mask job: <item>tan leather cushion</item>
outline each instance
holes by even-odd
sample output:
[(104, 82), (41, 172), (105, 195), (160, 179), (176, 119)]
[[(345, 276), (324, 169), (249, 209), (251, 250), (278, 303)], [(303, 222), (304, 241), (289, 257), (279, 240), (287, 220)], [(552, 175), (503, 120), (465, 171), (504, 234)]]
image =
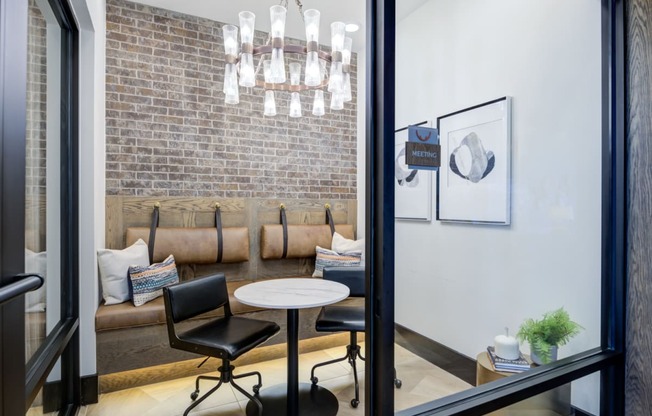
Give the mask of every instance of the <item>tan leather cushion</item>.
[[(332, 238), (330, 226), (326, 224), (318, 225), (298, 224), (300, 225), (288, 225), (288, 245), (286, 258), (296, 258), (315, 257), (315, 251), (316, 245), (330, 250)], [(283, 227), (279, 224), (267, 224), (262, 226), (261, 235), (261, 259), (281, 259), (283, 252)], [(349, 224), (336, 224), (335, 228), (337, 232), (346, 238), (350, 239), (354, 238), (353, 226)]]
[[(144, 326), (165, 323), (165, 310), (163, 297), (160, 297), (136, 308), (130, 300), (121, 304), (109, 305), (101, 304), (96, 313), (95, 321), (96, 331), (101, 331)], [(236, 289), (249, 283), (253, 283), (250, 281), (235, 281), (226, 283), (229, 294), (231, 311), (234, 315), (261, 310), (261, 308), (245, 305), (237, 301), (233, 295)], [(196, 317), (198, 319), (222, 315), (222, 308)]]
[[(215, 263), (217, 259), (217, 233), (216, 228), (159, 227), (156, 232), (153, 262), (160, 262), (173, 253), (176, 264), (204, 264)], [(223, 232), (223, 247), (222, 264), (249, 261), (249, 232), (248, 227), (224, 227)], [(140, 238), (149, 243), (149, 227), (128, 227), (127, 232), (127, 246), (131, 245)]]
[(126, 302), (114, 305), (100, 305), (96, 313), (95, 321), (96, 331), (128, 327), (134, 327), (148, 325), (165, 322), (165, 314), (163, 298), (161, 297), (136, 308), (130, 300)]

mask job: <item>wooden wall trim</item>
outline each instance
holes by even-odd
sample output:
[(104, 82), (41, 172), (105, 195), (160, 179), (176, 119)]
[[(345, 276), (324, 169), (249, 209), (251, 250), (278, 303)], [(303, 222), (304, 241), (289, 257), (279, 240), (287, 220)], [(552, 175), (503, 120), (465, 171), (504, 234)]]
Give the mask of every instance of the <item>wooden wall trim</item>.
[(626, 59), (627, 122), (628, 218), (627, 268), (628, 272), (625, 397), (625, 415), (649, 415), (652, 408), (652, 325), (652, 242), (652, 227), (650, 223), (652, 214), (652, 122), (652, 2), (645, 0), (630, 0), (625, 3), (625, 15), (627, 52)]

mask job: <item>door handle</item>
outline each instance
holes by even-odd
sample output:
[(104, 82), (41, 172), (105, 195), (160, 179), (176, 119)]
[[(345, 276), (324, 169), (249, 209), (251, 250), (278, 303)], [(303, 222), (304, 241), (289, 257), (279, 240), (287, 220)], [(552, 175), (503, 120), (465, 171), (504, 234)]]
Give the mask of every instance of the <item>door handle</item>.
[(38, 274), (28, 273), (15, 275), (14, 279), (17, 279), (12, 283), (0, 287), (0, 305), (13, 299), (30, 291), (36, 290), (42, 286), (44, 282), (44, 278)]

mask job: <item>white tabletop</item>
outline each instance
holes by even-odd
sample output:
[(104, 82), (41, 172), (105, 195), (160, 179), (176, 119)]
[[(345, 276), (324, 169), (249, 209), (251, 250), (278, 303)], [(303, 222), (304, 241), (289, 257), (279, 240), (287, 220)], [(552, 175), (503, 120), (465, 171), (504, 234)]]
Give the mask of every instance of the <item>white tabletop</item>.
[(275, 309), (298, 309), (323, 306), (341, 301), (349, 296), (349, 288), (343, 284), (318, 278), (286, 278), (282, 279), (272, 279), (248, 284), (237, 289), (234, 293), (235, 298), (242, 303), (252, 306)]

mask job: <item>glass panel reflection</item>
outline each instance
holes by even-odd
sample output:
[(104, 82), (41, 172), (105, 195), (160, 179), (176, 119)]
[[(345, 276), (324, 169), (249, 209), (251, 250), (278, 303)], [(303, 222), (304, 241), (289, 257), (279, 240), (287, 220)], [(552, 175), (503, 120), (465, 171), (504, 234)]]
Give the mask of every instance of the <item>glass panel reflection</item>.
[(509, 406), (494, 412), (489, 413), (489, 415), (496, 416), (526, 415), (547, 416), (569, 416), (575, 414), (571, 404), (571, 384), (566, 384)]
[(597, 372), (572, 382), (544, 392), (489, 414), (493, 416), (531, 415), (542, 416), (566, 416), (584, 414), (588, 414), (595, 415), (600, 414), (600, 405), (599, 401), (600, 393), (599, 382), (600, 374)]
[[(530, 364), (497, 370), (489, 360), (487, 347), (495, 347), (502, 358), (514, 359), (522, 355), (529, 360), (536, 347), (558, 343), (557, 356), (562, 359), (600, 345), (602, 181), (602, 143), (601, 2), (597, 0), (519, 2), (504, 0), (480, 1), (427, 0), (396, 23), (396, 129), (417, 124), (438, 129), (441, 165), (437, 173), (409, 168), (402, 157), (397, 161), (395, 186), (397, 215), (395, 232), (396, 304), (397, 342), (415, 351), (428, 351), (432, 364), (468, 384), (456, 388), (456, 392), (530, 369)], [(539, 322), (561, 308), (582, 328), (559, 343), (547, 336), (569, 329), (556, 316), (551, 322)], [(586, 383), (565, 389), (562, 402), (590, 409)], [(423, 393), (421, 404), (453, 393), (444, 382), (436, 382)], [(418, 371), (400, 375), (405, 386), (416, 386), (427, 377)], [(397, 156), (410, 134), (396, 134)], [(518, 338), (519, 329), (531, 318), (535, 326)], [(406, 392), (395, 389), (397, 408)], [(414, 140), (419, 144), (428, 136), (424, 131)], [(559, 7), (552, 17), (550, 6)]]
[[(25, 298), (26, 324), (26, 360), (28, 361), (41, 344), (47, 333), (46, 314), (53, 314), (49, 321), (58, 322), (58, 295), (59, 291), (58, 244), (51, 245), (50, 241), (56, 242), (59, 234), (58, 207), (59, 126), (60, 68), (60, 51), (61, 33), (58, 25), (47, 2), (36, 0), (29, 1), (27, 83), (26, 146), (25, 257), (25, 272), (39, 274), (45, 278), (45, 284), (38, 290), (27, 294)], [(57, 248), (48, 250), (52, 246)], [(49, 194), (54, 196), (48, 199)]]

